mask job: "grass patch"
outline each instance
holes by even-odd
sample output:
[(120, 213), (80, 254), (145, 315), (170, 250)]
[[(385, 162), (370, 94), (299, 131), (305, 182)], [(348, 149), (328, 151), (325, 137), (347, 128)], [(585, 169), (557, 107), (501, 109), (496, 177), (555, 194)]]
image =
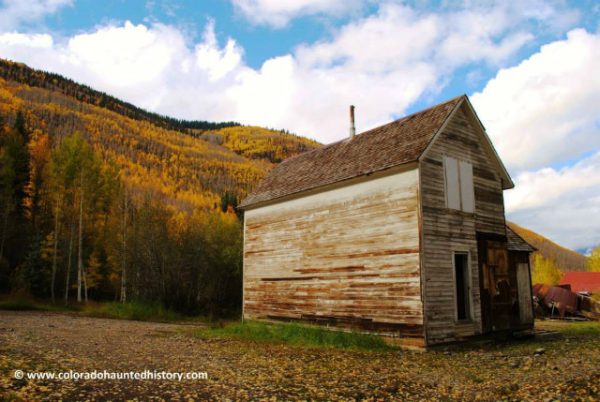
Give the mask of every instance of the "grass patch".
[(75, 309), (71, 307), (36, 301), (31, 299), (25, 298), (11, 298), (9, 299), (0, 300), (0, 310), (23, 311), (71, 311)]
[(0, 310), (25, 311), (45, 311), (70, 312), (89, 317), (122, 319), (129, 320), (166, 322), (177, 321), (204, 320), (203, 317), (194, 317), (188, 316), (167, 308), (158, 303), (149, 303), (131, 302), (127, 303), (111, 302), (97, 302), (91, 301), (86, 304), (74, 302), (66, 306), (61, 302), (54, 304), (47, 301), (42, 301), (27, 297), (10, 295), (5, 297), (0, 298)]
[(194, 334), (202, 338), (220, 338), (266, 342), (285, 343), (297, 346), (371, 350), (388, 350), (396, 348), (385, 343), (381, 337), (351, 332), (333, 331), (321, 327), (291, 323), (265, 323), (253, 321), (246, 321), (242, 323), (232, 323), (220, 328), (208, 328), (195, 331)]
[(540, 329), (556, 331), (560, 332), (568, 336), (580, 336), (585, 335), (600, 336), (600, 322), (594, 321), (572, 321), (574, 322), (555, 320), (543, 320), (545, 321), (538, 320), (536, 323), (536, 327)]
[(600, 336), (600, 322), (589, 321), (591, 322), (577, 322), (573, 323), (570, 327), (566, 327), (563, 332), (569, 335), (596, 335)]
[(135, 302), (124, 303), (112, 302), (107, 303), (96, 303), (82, 306), (82, 314), (90, 317), (107, 318), (146, 321), (177, 321), (185, 319), (183, 315), (165, 307), (159, 304), (151, 304)]
[(0, 300), (0, 309), (3, 310), (21, 311), (36, 310), (43, 310), (36, 303), (31, 300), (27, 300), (23, 299), (24, 300)]

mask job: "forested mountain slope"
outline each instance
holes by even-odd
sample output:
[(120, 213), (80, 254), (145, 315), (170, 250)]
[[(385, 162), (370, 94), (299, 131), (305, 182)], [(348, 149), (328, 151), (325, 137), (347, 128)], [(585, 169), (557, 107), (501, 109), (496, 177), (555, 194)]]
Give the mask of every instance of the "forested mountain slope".
[(23, 65), (0, 60), (0, 293), (26, 294), (65, 303), (101, 300), (142, 301), (190, 313), (217, 315), (239, 311), (241, 295), (242, 232), (239, 217), (233, 207), (278, 161), (319, 146), (316, 142), (283, 132), (235, 124), (181, 121), (150, 113), (62, 77), (30, 69)]
[(150, 122), (157, 126), (186, 132), (195, 129), (206, 130), (239, 125), (239, 123), (233, 122), (214, 123), (205, 121), (192, 121), (177, 119), (146, 111), (131, 104), (120, 100), (112, 96), (89, 87), (57, 74), (30, 68), (24, 64), (14, 62), (0, 58), (0, 77), (6, 80), (41, 88), (61, 93), (81, 102), (102, 107), (108, 110), (114, 111), (124, 116), (138, 120), (142, 120)]
[(22, 64), (0, 61), (0, 75), (15, 80), (0, 79), (0, 118), (10, 125), (19, 110), (23, 112), (28, 130), (47, 133), (53, 143), (76, 132), (81, 133), (104, 158), (114, 160), (123, 171), (123, 178), (127, 185), (137, 193), (149, 193), (163, 196), (173, 204), (185, 209), (192, 207), (213, 207), (225, 193), (241, 198), (269, 171), (273, 164), (293, 155), (319, 146), (317, 142), (282, 132), (256, 127), (245, 127), (237, 125), (200, 122), (188, 122), (171, 119), (147, 112), (59, 76), (30, 69)]
[(585, 271), (586, 263), (586, 257), (579, 253), (559, 245), (551, 240), (529, 229), (520, 226), (512, 222), (507, 221), (508, 226), (511, 228), (524, 239), (536, 248), (541, 255), (546, 259), (553, 260), (557, 267), (562, 271)]

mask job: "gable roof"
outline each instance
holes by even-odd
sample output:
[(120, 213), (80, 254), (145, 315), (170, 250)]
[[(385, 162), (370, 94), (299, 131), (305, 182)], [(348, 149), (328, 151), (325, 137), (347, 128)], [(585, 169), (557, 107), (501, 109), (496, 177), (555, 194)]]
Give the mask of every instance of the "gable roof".
[(533, 252), (537, 250), (536, 248), (531, 245), (520, 236), (507, 225), (506, 224), (507, 242), (507, 249), (511, 251), (518, 251)]
[[(238, 206), (243, 209), (294, 194), (380, 171), (419, 160), (456, 110), (466, 101), (469, 111), (474, 112), (465, 94), (432, 107), (354, 136), (287, 159), (277, 165), (247, 198)], [(512, 181), (492, 147), (492, 156), (501, 167), (500, 172), (505, 182), (512, 186)], [(481, 129), (486, 143), (491, 143), (476, 115), (475, 120)]]
[(600, 293), (600, 272), (565, 272), (560, 284), (567, 284), (571, 285), (571, 291), (575, 292), (579, 292)]

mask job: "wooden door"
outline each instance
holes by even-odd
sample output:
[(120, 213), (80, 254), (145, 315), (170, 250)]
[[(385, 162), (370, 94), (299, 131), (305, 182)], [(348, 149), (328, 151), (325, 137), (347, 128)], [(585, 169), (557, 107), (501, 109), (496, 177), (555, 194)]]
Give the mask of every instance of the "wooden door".
[(490, 284), (492, 282), (491, 278), (494, 272), (490, 272), (490, 268), (487, 263), (487, 251), (486, 242), (480, 240), (478, 243), (478, 259), (479, 271), (480, 293), (480, 306), (481, 310), (482, 332), (487, 333), (492, 330), (492, 310)]
[(533, 312), (531, 288), (529, 269), (529, 263), (519, 263), (517, 266), (517, 282), (518, 290), (519, 310), (520, 324), (529, 324), (533, 322)]
[(510, 327), (511, 308), (512, 304), (511, 299), (511, 289), (508, 265), (508, 254), (506, 246), (506, 242), (493, 240), (482, 239), (478, 241), (480, 284), (482, 329), (484, 333), (497, 330), (506, 329)]

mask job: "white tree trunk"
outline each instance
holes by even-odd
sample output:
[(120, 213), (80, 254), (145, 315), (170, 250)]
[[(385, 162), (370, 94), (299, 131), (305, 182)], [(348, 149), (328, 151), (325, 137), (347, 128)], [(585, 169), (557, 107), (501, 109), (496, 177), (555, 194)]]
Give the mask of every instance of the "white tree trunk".
[(53, 304), (55, 301), (55, 286), (57, 266), (57, 251), (58, 247), (59, 227), (59, 198), (57, 197), (56, 203), (55, 218), (54, 231), (53, 258), (52, 265), (51, 288), (51, 300)]
[(82, 291), (83, 269), (83, 252), (82, 247), (83, 225), (83, 205), (84, 199), (83, 176), (83, 170), (82, 168), (80, 178), (80, 182), (81, 192), (79, 210), (79, 223), (78, 246), (78, 272), (77, 279), (78, 283), (77, 294), (77, 301), (80, 302), (82, 301)]
[(124, 304), (127, 300), (127, 295), (126, 291), (127, 281), (126, 257), (127, 249), (127, 240), (126, 236), (127, 222), (127, 193), (125, 189), (124, 193), (123, 206), (122, 231), (122, 267), (121, 284), (120, 301)]
[(84, 268), (82, 272), (84, 291), (84, 300), (87, 305), (88, 299), (88, 291), (87, 284), (86, 271)]
[(74, 225), (75, 224), (71, 223), (70, 228), (70, 236), (69, 243), (68, 260), (66, 274), (65, 294), (64, 297), (65, 301), (65, 305), (69, 304), (68, 303), (69, 290), (70, 282), (70, 278), (72, 262), (72, 251), (73, 247), (74, 229)]

